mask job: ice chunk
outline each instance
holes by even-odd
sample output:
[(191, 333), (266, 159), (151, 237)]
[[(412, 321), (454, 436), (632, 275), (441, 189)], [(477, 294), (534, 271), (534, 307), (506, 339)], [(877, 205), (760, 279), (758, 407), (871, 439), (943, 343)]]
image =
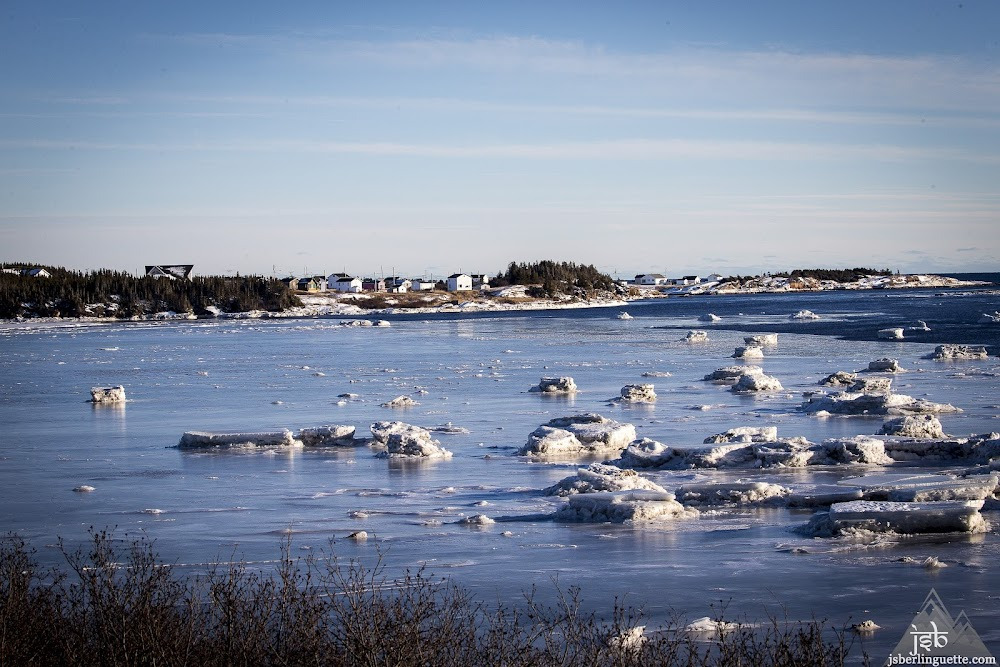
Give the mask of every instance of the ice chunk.
[(380, 405), (381, 407), (388, 408), (407, 408), (419, 405), (419, 403), (415, 401), (410, 397), (405, 395), (402, 395)]
[(767, 334), (760, 334), (744, 337), (744, 341), (747, 345), (764, 346), (774, 346), (778, 344), (778, 333), (769, 333)]
[(952, 532), (984, 532), (988, 526), (980, 511), (984, 504), (982, 500), (964, 500), (928, 502), (858, 501), (832, 504), (828, 515), (835, 535), (850, 530), (865, 530), (879, 532), (891, 531), (906, 534)]
[(402, 459), (422, 459), (451, 458), (451, 452), (441, 447), (439, 442), (433, 439), (428, 431), (419, 427), (410, 426), (408, 430), (394, 432), (389, 434), (386, 441), (386, 450), (377, 454), (377, 458)]
[(987, 359), (987, 349), (983, 346), (952, 345), (948, 344), (937, 346), (932, 356), (934, 360), (974, 360)]
[(628, 403), (648, 403), (655, 402), (657, 399), (653, 384), (631, 384), (623, 387), (620, 391), (620, 396), (612, 400), (617, 402)]
[(849, 386), (853, 384), (857, 378), (856, 374), (843, 371), (837, 371), (820, 381), (819, 384), (823, 386)]
[(476, 514), (471, 516), (460, 519), (457, 523), (459, 524), (466, 525), (483, 526), (495, 524), (495, 520), (483, 514)]
[(788, 496), (788, 507), (815, 507), (828, 506), (832, 504), (862, 499), (863, 495), (861, 489), (853, 488), (846, 488), (830, 485), (815, 487), (805, 490), (791, 492)]
[(820, 319), (820, 316), (808, 310), (801, 310), (796, 313), (789, 316), (789, 319), (794, 320), (811, 320)]
[(537, 428), (530, 436), (526, 444), (518, 450), (517, 455), (532, 456), (560, 456), (618, 452), (625, 448), (636, 437), (635, 428), (632, 424), (625, 424), (614, 421), (593, 413), (588, 413), (571, 417), (556, 418)]
[(742, 346), (736, 347), (732, 358), (749, 359), (761, 359), (765, 356), (762, 347), (755, 345), (748, 345), (746, 346)]
[(722, 318), (712, 313), (710, 313), (699, 316), (698, 320), (704, 322), (716, 322), (721, 321)]
[(903, 328), (897, 327), (878, 330), (877, 335), (879, 339), (896, 340), (900, 340), (904, 338), (904, 332)]
[(821, 445), (822, 459), (818, 456), (814, 463), (819, 464), (851, 464), (884, 465), (894, 463), (893, 459), (887, 454), (884, 442), (867, 436), (858, 436), (851, 438), (825, 440)]
[(530, 392), (553, 393), (572, 393), (578, 390), (577, 385), (572, 377), (541, 377), (539, 384), (529, 389)]
[(623, 311), (623, 312), (618, 313), (616, 317), (617, 319), (622, 320), (630, 320), (635, 318), (628, 313)]
[(212, 447), (267, 446), (302, 446), (302, 442), (295, 439), (292, 432), (286, 429), (279, 431), (257, 432), (215, 432), (193, 431), (183, 433), (178, 445), (181, 448)]
[(737, 382), (743, 375), (762, 374), (764, 370), (760, 367), (755, 365), (735, 365), (721, 368), (714, 371), (703, 378), (706, 381), (729, 382)]
[(783, 502), (784, 498), (789, 494), (790, 490), (779, 485), (761, 482), (734, 481), (736, 482), (717, 482), (686, 484), (679, 487), (676, 492), (676, 497), (685, 505), (705, 505), (728, 504), (744, 505)]
[(771, 392), (781, 391), (785, 390), (778, 379), (762, 373), (754, 373), (741, 375), (730, 391), (740, 393)]
[(942, 439), (946, 437), (943, 431), (942, 426), (938, 418), (932, 415), (908, 415), (885, 421), (878, 434), (916, 438), (931, 438)]
[(610, 522), (617, 523), (654, 521), (697, 517), (698, 512), (692, 508), (686, 508), (676, 501), (673, 494), (646, 490), (631, 490), (615, 492), (583, 493), (571, 495), (567, 503), (556, 511), (554, 517), (557, 521), (580, 522)]
[(800, 407), (803, 411), (809, 413), (825, 412), (830, 414), (851, 415), (894, 415), (917, 414), (933, 414), (953, 412), (961, 412), (961, 410), (949, 404), (940, 404), (900, 394), (878, 394), (851, 392), (840, 392), (829, 396), (812, 396)]
[(687, 334), (684, 340), (690, 343), (697, 343), (706, 342), (709, 340), (708, 333), (702, 330), (690, 330)]
[(354, 436), (355, 438), (356, 427), (347, 425), (325, 425), (327, 426), (310, 427), (301, 429), (298, 433), (298, 438), (306, 446), (349, 445), (355, 444)]
[(123, 386), (119, 385), (114, 387), (96, 387), (91, 389), (91, 402), (96, 404), (111, 403), (120, 403), (126, 401), (126, 394)]
[(623, 469), (610, 465), (595, 463), (586, 468), (579, 469), (576, 475), (565, 478), (556, 484), (545, 489), (543, 493), (547, 495), (567, 496), (577, 493), (586, 493), (643, 489), (666, 493), (666, 490), (659, 485), (641, 476), (633, 470)]
[(898, 360), (890, 358), (883, 358), (870, 362), (866, 371), (873, 372), (887, 372), (894, 373), (903, 372), (903, 370), (900, 366)]
[(872, 393), (891, 393), (892, 378), (880, 377), (867, 377), (857, 379), (845, 390), (849, 392)]
[(718, 434), (707, 437), (704, 441), (705, 444), (718, 443), (728, 443), (739, 442), (743, 443), (756, 442), (772, 442), (777, 440), (777, 427), (770, 426), (766, 427), (748, 427), (737, 427)]

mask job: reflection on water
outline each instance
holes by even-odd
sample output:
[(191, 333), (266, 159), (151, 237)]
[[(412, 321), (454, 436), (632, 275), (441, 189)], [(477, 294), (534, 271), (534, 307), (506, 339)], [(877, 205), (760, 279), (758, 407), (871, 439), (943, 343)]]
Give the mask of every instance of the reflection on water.
[[(50, 563), (60, 559), (51, 546), (59, 536), (74, 545), (93, 525), (151, 537), (164, 559), (194, 570), (215, 559), (273, 563), (281, 536), (290, 536), (296, 552), (319, 551), (333, 539), (337, 555), (404, 568), (425, 565), (492, 599), (516, 604), (531, 585), (581, 585), (589, 608), (608, 611), (616, 597), (644, 607), (653, 625), (677, 611), (703, 617), (722, 604), (729, 614), (758, 618), (767, 611), (796, 618), (872, 619), (887, 629), (870, 641), (893, 646), (932, 585), (949, 605), (965, 610), (989, 646), (999, 584), (997, 535), (819, 540), (800, 536), (790, 529), (808, 522), (811, 510), (772, 508), (704, 508), (698, 519), (646, 526), (557, 523), (548, 518), (561, 501), (540, 491), (575, 472), (584, 460), (529, 461), (510, 456), (537, 426), (557, 417), (589, 411), (634, 424), (639, 436), (686, 448), (735, 426), (776, 426), (781, 437), (803, 436), (814, 442), (877, 432), (881, 418), (808, 417), (797, 408), (821, 378), (837, 370), (858, 371), (875, 359), (892, 355), (907, 371), (893, 377), (897, 392), (961, 407), (964, 412), (940, 417), (946, 432), (958, 435), (1000, 430), (999, 361), (943, 363), (926, 360), (935, 342), (841, 341), (838, 331), (857, 332), (885, 321), (905, 323), (919, 312), (934, 331), (998, 310), (997, 297), (962, 297), (930, 309), (922, 296), (834, 295), (674, 300), (628, 307), (635, 320), (617, 320), (617, 310), (442, 317), (397, 317), (390, 328), (339, 327), (331, 320), (239, 321), (20, 327), (0, 330), (0, 530), (22, 532)], [(184, 430), (257, 431), (335, 424), (356, 425), (360, 437), (378, 420), (400, 420), (426, 427), (449, 423), (468, 432), (432, 433), (455, 457), (421, 462), (376, 459), (369, 446), (284, 449), (255, 448), (180, 450), (175, 447)], [(772, 326), (784, 331), (758, 364), (786, 388), (768, 397), (739, 395), (702, 377), (735, 361), (731, 356), (746, 334), (768, 332)], [(688, 470), (647, 473), (665, 489), (702, 481), (765, 480), (796, 489), (857, 476), (857, 470), (828, 468), (719, 471)], [(581, 391), (568, 397), (528, 393), (541, 376), (572, 376)], [(611, 404), (624, 384), (653, 383), (659, 400), (649, 405)], [(125, 405), (89, 405), (90, 387), (124, 384), (130, 399)], [(788, 331), (787, 315), (805, 308), (832, 317), (818, 328)], [(384, 409), (381, 404), (403, 394), (420, 404), (407, 410)], [(708, 330), (709, 341), (693, 345), (683, 340), (688, 327)], [(493, 526), (470, 526), (458, 522), (477, 513), (499, 519)], [(724, 317), (717, 326), (696, 322), (707, 311)], [(365, 544), (342, 539), (357, 529), (370, 533)], [(948, 566), (931, 570), (917, 565), (932, 555)], [(95, 487), (91, 493), (73, 493), (81, 484)]]

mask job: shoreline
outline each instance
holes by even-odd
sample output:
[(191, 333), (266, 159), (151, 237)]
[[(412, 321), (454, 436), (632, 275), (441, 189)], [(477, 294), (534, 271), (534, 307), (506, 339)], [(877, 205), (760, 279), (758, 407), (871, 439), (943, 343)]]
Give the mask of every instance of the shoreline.
[[(965, 281), (943, 276), (915, 274), (891, 276), (879, 276), (851, 283), (811, 280), (793, 285), (785, 278), (764, 276), (752, 279), (738, 286), (728, 282), (699, 284), (686, 286), (631, 286), (629, 295), (583, 298), (567, 295), (562, 298), (538, 298), (525, 296), (526, 286), (495, 288), (484, 294), (432, 292), (423, 297), (428, 306), (397, 306), (398, 295), (378, 293), (390, 306), (385, 308), (364, 308), (352, 302), (375, 296), (368, 293), (361, 294), (329, 292), (295, 294), (304, 305), (277, 311), (220, 312), (215, 317), (198, 317), (190, 313), (162, 312), (134, 318), (88, 317), (0, 319), (0, 327), (13, 329), (35, 325), (64, 326), (141, 322), (198, 321), (265, 319), (330, 318), (344, 319), (406, 314), (450, 314), (610, 308), (625, 308), (631, 303), (648, 300), (696, 296), (722, 296), (768, 294), (805, 294), (829, 291), (848, 291), (979, 288), (989, 287), (992, 283), (980, 281)], [(417, 293), (410, 292), (402, 300), (410, 302)]]

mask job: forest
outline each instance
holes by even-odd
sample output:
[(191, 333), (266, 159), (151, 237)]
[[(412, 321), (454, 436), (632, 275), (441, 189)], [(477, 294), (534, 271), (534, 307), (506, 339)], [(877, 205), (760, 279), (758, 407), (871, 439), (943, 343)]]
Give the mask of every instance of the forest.
[[(211, 313), (213, 308), (226, 313), (259, 310), (275, 312), (300, 304), (293, 292), (279, 280), (257, 276), (208, 276), (179, 279), (139, 277), (123, 272), (104, 269), (84, 272), (57, 267), (23, 263), (5, 263), (0, 269), (0, 319), (39, 317), (108, 317), (127, 319), (168, 311), (199, 316)], [(43, 268), (50, 276), (38, 277), (21, 274), (21, 268)]]

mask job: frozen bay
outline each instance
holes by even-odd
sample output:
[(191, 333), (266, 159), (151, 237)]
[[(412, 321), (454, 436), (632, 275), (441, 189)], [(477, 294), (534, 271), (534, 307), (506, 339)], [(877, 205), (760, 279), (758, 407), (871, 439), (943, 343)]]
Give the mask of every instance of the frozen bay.
[[(634, 425), (638, 435), (673, 445), (700, 446), (705, 437), (739, 426), (776, 426), (780, 437), (802, 436), (812, 441), (877, 433), (882, 417), (817, 417), (801, 412), (802, 396), (833, 371), (858, 371), (880, 357), (896, 358), (905, 371), (892, 376), (895, 391), (963, 409), (939, 417), (946, 433), (957, 436), (1000, 431), (1000, 336), (997, 326), (977, 323), (982, 313), (1000, 310), (1000, 297), (989, 291), (964, 290), (695, 297), (629, 304), (630, 320), (617, 319), (621, 308), (503, 314), (389, 316), (391, 327), (345, 327), (336, 319), (256, 320), (7, 326), (0, 331), (0, 477), (0, 529), (24, 535), (47, 562), (58, 562), (57, 537), (76, 545), (90, 528), (116, 527), (116, 536), (146, 534), (166, 561), (195, 573), (212, 561), (243, 559), (267, 568), (287, 534), (296, 555), (319, 551), (334, 537), (337, 555), (373, 560), (380, 549), (391, 568), (426, 567), (490, 598), (516, 602), (530, 586), (580, 585), (591, 608), (609, 611), (615, 596), (645, 609), (651, 626), (677, 612), (696, 619), (727, 605), (727, 617), (759, 618), (768, 610), (791, 618), (872, 619), (884, 628), (871, 639), (876, 657), (895, 644), (932, 586), (954, 613), (964, 609), (988, 646), (997, 646), (998, 512), (983, 511), (993, 526), (985, 533), (847, 539), (806, 537), (792, 530), (807, 523), (814, 510), (773, 506), (704, 508), (697, 519), (640, 525), (560, 523), (542, 518), (564, 501), (541, 492), (590, 460), (534, 461), (512, 455), (535, 428), (551, 419), (588, 411)], [(450, 424), (468, 433), (434, 432), (452, 459), (410, 462), (376, 459), (370, 447), (179, 450), (175, 446), (184, 431), (261, 431), (349, 423), (365, 436), (371, 423), (392, 418), (430, 428)], [(695, 482), (743, 479), (776, 483), (796, 490), (887, 470), (846, 467), (653, 471), (641, 473), (669, 490)], [(741, 362), (730, 357), (747, 335), (779, 331), (779, 344), (754, 363), (782, 382), (784, 392), (741, 396), (701, 378), (717, 368)], [(938, 343), (988, 344), (991, 355), (987, 360), (943, 362), (927, 359)], [(653, 383), (659, 400), (651, 405), (609, 405), (624, 384)], [(568, 398), (527, 392), (543, 376), (572, 376), (581, 390)], [(124, 384), (130, 401), (120, 406), (88, 405), (90, 387)], [(913, 327), (925, 320), (930, 332), (909, 332), (903, 341), (878, 340), (877, 331), (887, 326)], [(966, 465), (893, 466), (892, 472), (949, 472)], [(380, 405), (404, 394), (420, 404), (403, 410)], [(500, 520), (484, 527), (457, 523), (478, 513)], [(813, 322), (790, 321), (789, 314), (808, 309), (821, 316)], [(688, 329), (707, 330), (708, 342), (684, 342)], [(368, 542), (343, 539), (357, 529), (369, 532)], [(710, 311), (722, 317), (715, 325), (698, 320)], [(948, 567), (922, 567), (931, 556)]]

